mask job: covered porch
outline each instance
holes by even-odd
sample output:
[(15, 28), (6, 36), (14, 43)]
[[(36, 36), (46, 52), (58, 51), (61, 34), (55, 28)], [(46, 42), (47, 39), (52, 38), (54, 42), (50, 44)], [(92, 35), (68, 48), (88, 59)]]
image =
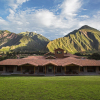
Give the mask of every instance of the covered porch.
[(21, 70), (20, 72), (19, 68), (20, 70), (19, 66), (15, 65), (2, 65), (4, 66), (0, 66), (0, 70), (2, 67), (2, 70), (0, 71), (1, 75), (6, 75), (17, 74), (21, 74)]
[(100, 73), (100, 66), (83, 66), (83, 71), (81, 72), (90, 73)]
[(36, 67), (38, 68), (38, 74), (51, 75), (49, 74), (53, 75), (62, 74), (64, 73), (64, 68), (61, 66), (57, 66), (52, 64), (48, 64), (44, 66), (40, 66)]
[[(30, 64), (25, 64), (23, 65), (18, 66), (16, 65), (10, 65), (2, 66), (1, 76), (2, 75), (11, 75), (14, 74), (12, 75), (17, 74), (34, 74), (35, 68), (36, 67)], [(1, 69), (1, 65), (0, 67)]]
[(86, 75), (95, 74), (99, 74), (100, 72), (100, 66), (81, 66), (73, 64), (72, 64), (65, 66), (57, 66), (53, 64), (49, 64), (42, 66), (36, 66), (29, 64), (24, 64), (19, 66), (15, 65), (4, 65), (0, 66), (0, 74), (3, 75), (10, 75), (14, 74), (27, 75), (45, 75), (43, 76), (48, 75), (46, 76), (51, 75)]
[(83, 67), (75, 64), (70, 64), (66, 66), (64, 66), (66, 76), (68, 74), (74, 74), (72, 75), (76, 74), (79, 74), (82, 68)]

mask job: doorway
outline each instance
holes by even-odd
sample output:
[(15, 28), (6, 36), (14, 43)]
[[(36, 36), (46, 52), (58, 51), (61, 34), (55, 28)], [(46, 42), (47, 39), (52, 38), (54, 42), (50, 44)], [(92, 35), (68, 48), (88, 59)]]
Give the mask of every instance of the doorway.
[(48, 66), (48, 73), (53, 73), (53, 66)]
[(42, 73), (43, 73), (43, 66), (39, 66), (39, 72)]

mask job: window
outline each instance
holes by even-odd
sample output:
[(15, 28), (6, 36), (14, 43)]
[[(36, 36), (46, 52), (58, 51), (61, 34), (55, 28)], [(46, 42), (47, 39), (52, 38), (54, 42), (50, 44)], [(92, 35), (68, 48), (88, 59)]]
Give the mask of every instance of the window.
[(61, 51), (57, 51), (57, 54), (62, 54), (62, 52)]
[(57, 72), (61, 72), (61, 67), (59, 65), (57, 68)]
[(96, 70), (97, 69), (93, 66), (88, 66), (87, 68), (87, 72), (95, 72)]
[(80, 67), (80, 71), (83, 72), (84, 70), (84, 68), (82, 67)]
[(41, 65), (39, 68), (39, 72), (43, 72), (43, 67)]
[(52, 66), (48, 66), (48, 72), (52, 72)]
[(0, 67), (0, 71), (3, 71), (3, 67)]
[(21, 71), (21, 70), (20, 66), (17, 66), (17, 71)]

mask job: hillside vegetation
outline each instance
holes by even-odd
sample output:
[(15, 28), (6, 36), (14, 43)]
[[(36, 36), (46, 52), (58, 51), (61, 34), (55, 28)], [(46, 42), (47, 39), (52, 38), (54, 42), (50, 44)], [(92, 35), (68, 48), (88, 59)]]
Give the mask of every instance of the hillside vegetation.
[(50, 40), (39, 34), (32, 32), (22, 32), (18, 34), (13, 33), (6, 30), (2, 31), (1, 29), (0, 34), (0, 51), (5, 51), (7, 52), (12, 50), (17, 51), (46, 51), (49, 49), (46, 49), (46, 46)]
[(99, 30), (93, 28), (86, 25), (82, 27), (77, 30), (75, 30), (71, 32), (67, 35), (63, 37), (56, 39), (52, 41), (51, 41), (45, 37), (39, 34), (32, 32), (27, 32), (29, 31), (23, 32), (22, 32), (18, 34), (13, 33), (6, 30), (2, 31), (1, 29), (0, 32), (0, 52), (5, 51), (7, 52), (12, 50), (17, 51), (29, 51), (27, 52), (34, 51), (48, 51), (49, 48), (49, 51), (54, 52), (54, 49), (59, 48), (61, 48), (68, 52), (72, 53), (83, 52), (88, 52), (86, 53), (92, 52), (90, 53), (99, 52), (100, 50), (100, 31), (97, 31)]
[(99, 51), (100, 49), (100, 31), (97, 30), (93, 28), (86, 25), (77, 30), (75, 30), (64, 37), (60, 38), (54, 40), (49, 42), (47, 46), (49, 50), (49, 51), (54, 52), (52, 51), (56, 48), (61, 48), (65, 50), (66, 51), (73, 53), (79, 52), (92, 51)]

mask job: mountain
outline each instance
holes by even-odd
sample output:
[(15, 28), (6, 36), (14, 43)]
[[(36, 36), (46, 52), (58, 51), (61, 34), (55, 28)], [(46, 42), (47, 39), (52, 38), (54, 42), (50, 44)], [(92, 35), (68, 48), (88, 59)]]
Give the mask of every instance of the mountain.
[(92, 51), (96, 51), (100, 50), (100, 31), (98, 31), (98, 30), (86, 25), (83, 26), (77, 30), (75, 30), (71, 32), (67, 35), (61, 38), (59, 38), (49, 42), (47, 45), (47, 46), (49, 50), (49, 51), (54, 52), (52, 51), (56, 48), (61, 48), (68, 52), (73, 53), (79, 52)]
[(8, 51), (12, 50), (19, 51), (47, 51), (48, 49), (47, 50), (46, 46), (49, 42), (50, 40), (39, 34), (32, 32), (22, 32), (18, 34), (13, 33), (9, 31), (5, 30), (4, 31), (0, 30), (0, 51)]

